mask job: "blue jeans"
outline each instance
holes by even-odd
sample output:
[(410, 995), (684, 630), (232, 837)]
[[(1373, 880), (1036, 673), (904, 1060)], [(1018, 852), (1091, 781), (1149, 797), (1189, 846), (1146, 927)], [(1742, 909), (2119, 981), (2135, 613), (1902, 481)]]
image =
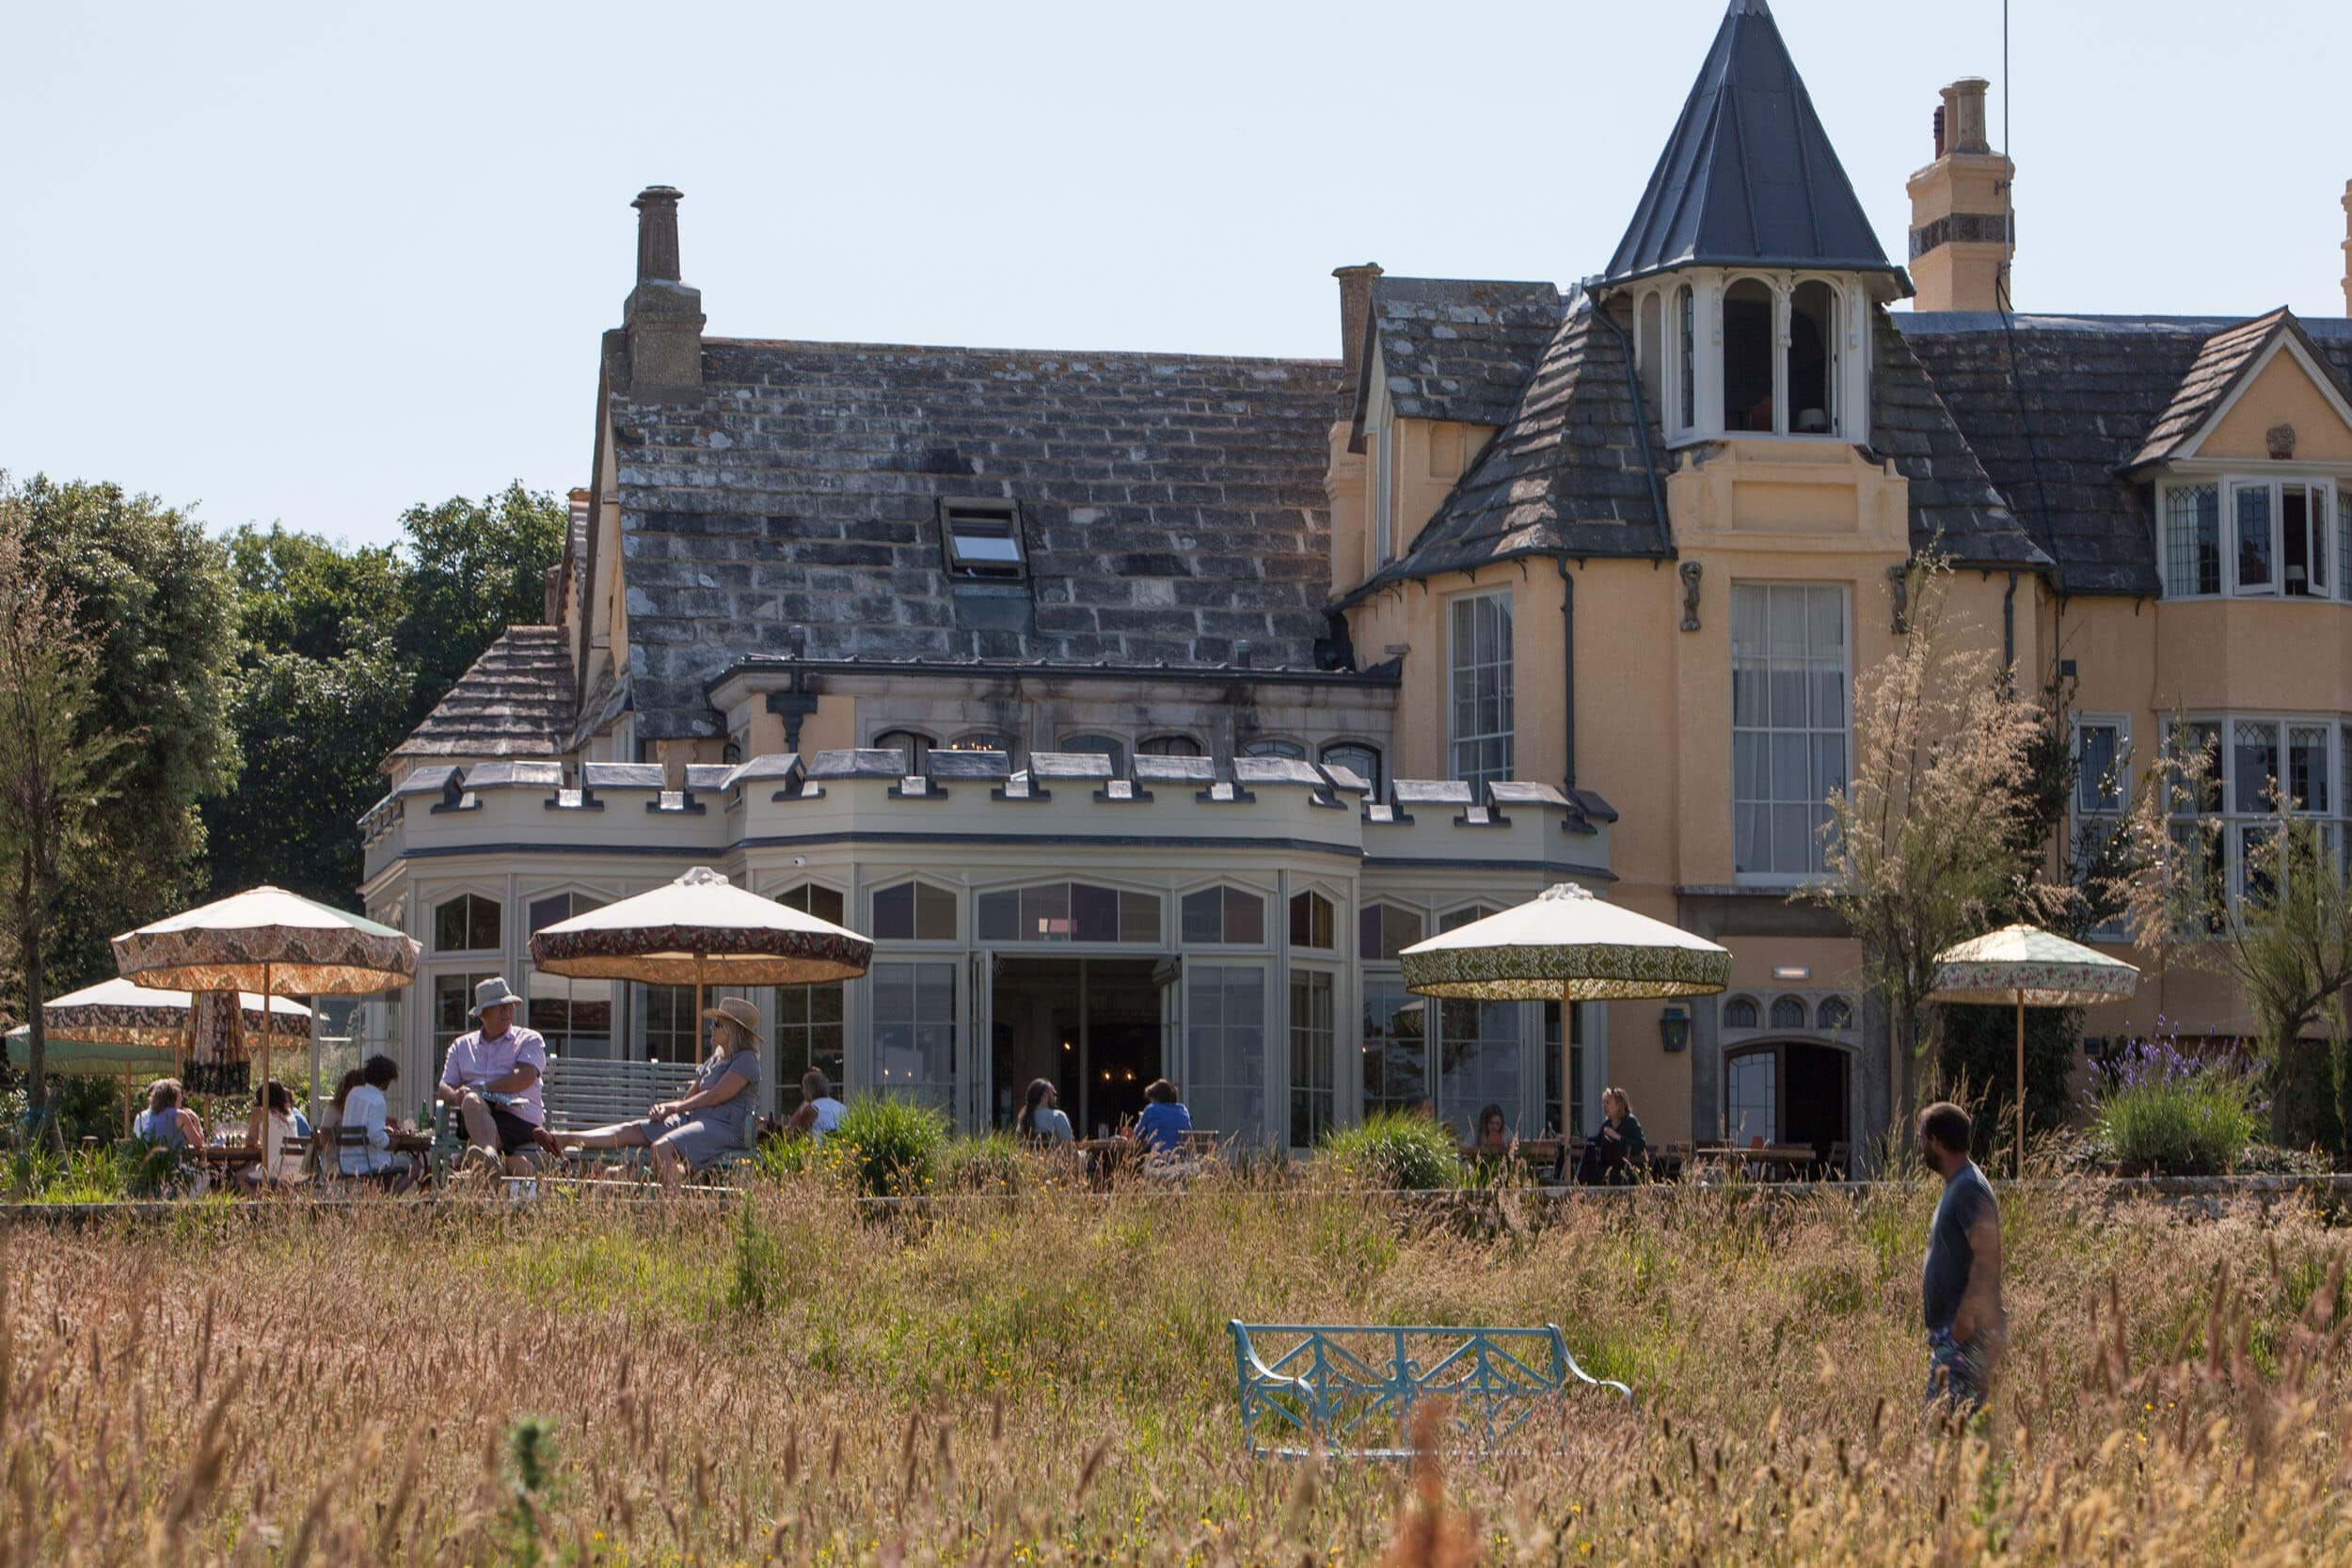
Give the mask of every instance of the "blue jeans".
[(1989, 1393), (1986, 1360), (1975, 1345), (1959, 1343), (1948, 1327), (1928, 1330), (1931, 1364), (1925, 1402), (1931, 1409), (1947, 1402), (1964, 1416), (1972, 1416), (1981, 1409)]

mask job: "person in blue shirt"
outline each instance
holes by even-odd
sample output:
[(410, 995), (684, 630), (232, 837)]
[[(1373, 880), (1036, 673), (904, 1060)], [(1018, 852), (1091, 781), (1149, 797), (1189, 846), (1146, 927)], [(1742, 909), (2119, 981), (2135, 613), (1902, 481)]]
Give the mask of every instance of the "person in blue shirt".
[(1153, 1081), (1145, 1090), (1147, 1104), (1135, 1122), (1130, 1135), (1147, 1155), (1178, 1152), (1182, 1146), (1182, 1134), (1192, 1130), (1191, 1117), (1174, 1085), (1164, 1078)]
[(1938, 1102), (1918, 1113), (1915, 1139), (1923, 1161), (1945, 1183), (1931, 1224), (1922, 1269), (1923, 1317), (1931, 1354), (1927, 1402), (1932, 1408), (1971, 1417), (1985, 1404), (1993, 1374), (2006, 1346), (2007, 1319), (2002, 1295), (2002, 1238), (1997, 1198), (1970, 1155), (1973, 1124), (1964, 1110), (1950, 1102)]

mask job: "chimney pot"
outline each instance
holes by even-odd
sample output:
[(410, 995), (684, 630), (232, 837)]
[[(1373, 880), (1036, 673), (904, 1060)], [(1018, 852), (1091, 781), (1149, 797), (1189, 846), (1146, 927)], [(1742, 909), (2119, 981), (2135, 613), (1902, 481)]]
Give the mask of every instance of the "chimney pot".
[(683, 192), (668, 185), (652, 185), (643, 190), (631, 204), (640, 214), (638, 237), (637, 281), (679, 281), (681, 277), (676, 207)]
[(2346, 214), (2346, 238), (2342, 246), (2344, 257), (2344, 276), (2343, 283), (2347, 316), (2352, 316), (2352, 180), (2347, 180), (2341, 203)]
[(1337, 267), (1332, 274), (1340, 282), (1343, 337), (1343, 367), (1351, 398), (1362, 367), (1362, 346), (1373, 283), (1384, 273), (1376, 262)]
[(1939, 105), (1932, 113), (1932, 131), (1933, 155), (1937, 158), (1943, 157), (1947, 151), (1945, 109)]
[(1989, 153), (1986, 119), (1986, 94), (1990, 84), (1985, 78), (1962, 78), (1942, 90), (1946, 107), (1944, 147), (1950, 151), (1963, 153)]

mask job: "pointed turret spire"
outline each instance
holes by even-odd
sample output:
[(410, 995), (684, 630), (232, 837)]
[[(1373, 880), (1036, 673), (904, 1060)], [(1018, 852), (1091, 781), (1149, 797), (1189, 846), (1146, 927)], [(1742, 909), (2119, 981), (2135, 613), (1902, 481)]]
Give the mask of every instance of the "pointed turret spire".
[(1605, 281), (1621, 281), (1676, 266), (1752, 264), (1899, 273), (1884, 257), (1816, 112), (1764, 0), (1730, 0), (1729, 8), (1629, 226), (1605, 275)]

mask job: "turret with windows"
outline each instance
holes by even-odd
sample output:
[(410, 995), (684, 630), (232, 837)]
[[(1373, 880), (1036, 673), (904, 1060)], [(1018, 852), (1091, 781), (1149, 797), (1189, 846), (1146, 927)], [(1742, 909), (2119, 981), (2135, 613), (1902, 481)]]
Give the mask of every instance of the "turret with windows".
[(1867, 443), (1869, 341), (1874, 308), (1910, 293), (1909, 282), (1880, 248), (1763, 0), (1734, 0), (1636, 212), (1599, 287), (1629, 301), (1645, 397), (1671, 443), (1763, 435)]

